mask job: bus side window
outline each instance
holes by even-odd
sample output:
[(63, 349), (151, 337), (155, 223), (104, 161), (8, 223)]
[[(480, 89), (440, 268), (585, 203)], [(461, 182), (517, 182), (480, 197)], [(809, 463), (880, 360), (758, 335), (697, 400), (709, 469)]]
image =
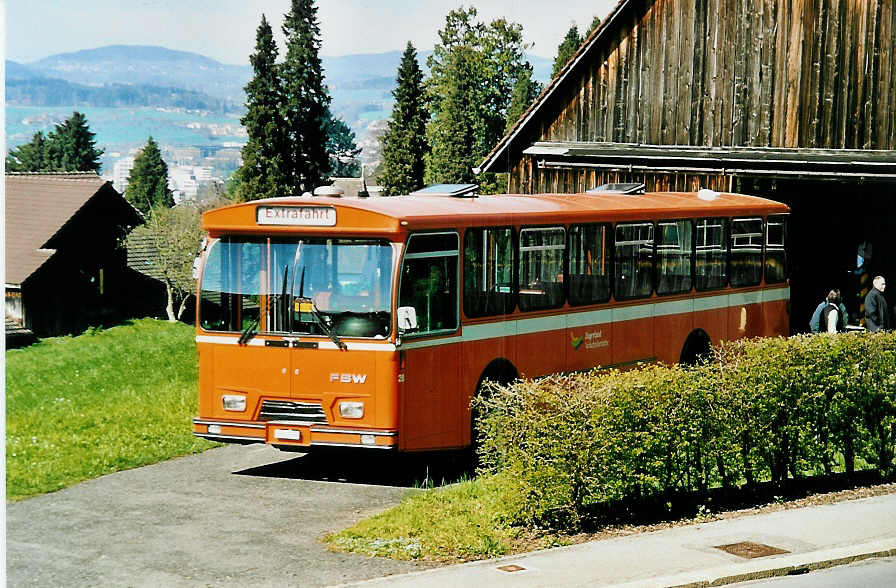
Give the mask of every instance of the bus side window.
[(654, 247), (654, 225), (649, 222), (640, 222), (636, 223), (617, 224), (615, 232), (614, 292), (616, 299), (623, 299), (649, 297), (653, 290), (654, 269), (653, 265)]
[(697, 220), (696, 237), (696, 258), (695, 273), (696, 281), (695, 286), (698, 291), (724, 288), (728, 282), (727, 262), (729, 221), (725, 218), (702, 218)]
[(416, 312), (418, 328), (413, 334), (422, 334), (440, 331), (455, 331), (458, 326), (458, 304), (457, 275), (459, 239), (457, 233), (412, 234), (409, 239), (400, 278), (399, 307), (413, 307)]
[(677, 294), (690, 292), (692, 285), (692, 260), (693, 220), (662, 220), (657, 223), (657, 294), (662, 295)]
[(493, 316), (512, 313), (515, 306), (513, 280), (514, 254), (513, 231), (509, 228), (471, 228), (466, 231), (464, 241), (464, 281), (463, 306), (465, 315), (471, 317)]
[(608, 243), (609, 233), (609, 225), (601, 224), (590, 224), (588, 225), (574, 225), (570, 228), (568, 249), (569, 253), (569, 300), (571, 305), (585, 305), (606, 302), (610, 297), (610, 267)]
[(775, 215), (767, 218), (766, 235), (765, 272), (766, 283), (781, 283), (786, 279), (787, 269), (785, 243), (787, 232), (787, 217), (783, 215)]
[(762, 275), (762, 234), (763, 222), (761, 218), (736, 218), (732, 220), (731, 247), (730, 282), (733, 287), (739, 287), (759, 285)]
[(523, 311), (556, 308), (563, 305), (565, 297), (563, 282), (565, 239), (565, 229), (561, 227), (552, 227), (548, 228), (524, 228), (520, 233), (519, 308)]

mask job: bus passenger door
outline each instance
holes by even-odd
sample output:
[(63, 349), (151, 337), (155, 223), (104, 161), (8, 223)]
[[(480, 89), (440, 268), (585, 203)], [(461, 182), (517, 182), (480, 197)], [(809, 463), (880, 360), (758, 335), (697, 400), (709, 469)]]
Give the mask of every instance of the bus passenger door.
[(403, 449), (422, 449), (460, 446), (460, 404), (458, 400), (461, 390), (459, 375), (461, 344), (447, 339), (434, 339), (425, 342), (428, 346), (421, 346), (424, 342), (412, 343), (403, 351), (405, 364), (404, 373), (403, 393), (400, 401), (400, 443)]
[(400, 427), (399, 442), (401, 448), (409, 450), (456, 446), (461, 444), (461, 412), (466, 410), (461, 401), (459, 376), (460, 372), (461, 345), (459, 334), (458, 259), (459, 238), (456, 232), (414, 233), (409, 239), (400, 273), (398, 305), (403, 315), (412, 314), (417, 324), (400, 324), (403, 342), (401, 346), (404, 382), (400, 384), (399, 413)]

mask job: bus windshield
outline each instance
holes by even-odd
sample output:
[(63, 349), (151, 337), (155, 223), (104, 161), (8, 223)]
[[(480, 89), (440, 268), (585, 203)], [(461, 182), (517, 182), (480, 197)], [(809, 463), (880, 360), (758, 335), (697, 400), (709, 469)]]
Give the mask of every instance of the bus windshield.
[[(199, 319), (200, 325), (204, 330), (237, 332), (250, 330), (262, 333), (321, 335), (329, 331), (342, 336), (385, 338), (390, 333), (393, 251), (390, 242), (370, 239), (229, 237), (215, 241), (207, 254), (201, 281)], [(309, 313), (298, 303), (300, 298), (309, 299), (315, 303), (317, 313)]]

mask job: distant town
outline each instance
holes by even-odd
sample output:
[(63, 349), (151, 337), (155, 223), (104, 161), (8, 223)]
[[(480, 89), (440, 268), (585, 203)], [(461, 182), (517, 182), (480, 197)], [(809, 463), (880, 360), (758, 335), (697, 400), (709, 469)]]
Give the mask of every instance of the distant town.
[[(220, 191), (229, 175), (242, 164), (241, 151), (242, 143), (228, 143), (223, 146), (161, 146), (163, 157), (169, 167), (168, 171), (169, 187), (172, 191), (176, 203), (193, 202), (202, 200), (204, 195), (212, 195)], [(113, 182), (113, 186), (121, 193), (125, 192), (130, 174), (139, 148), (135, 146), (126, 153), (113, 152), (106, 155), (106, 159), (112, 159), (112, 166), (104, 167), (101, 176), (105, 179)]]
[[(156, 47), (110, 46), (47, 57), (32, 63), (6, 62), (7, 99), (6, 108), (7, 151), (28, 141), (36, 131), (48, 132), (77, 110), (85, 113), (98, 147), (105, 150), (100, 159), (102, 176), (123, 193), (137, 152), (150, 134), (158, 143), (169, 170), (169, 184), (177, 203), (201, 200), (203, 195), (215, 193), (241, 164), (241, 151), (248, 138), (240, 119), (245, 113), (243, 88), (251, 75), (251, 67), (226, 65), (197, 54)], [(380, 136), (384, 133), (394, 100), (392, 94), (400, 51), (371, 55), (352, 55), (323, 58), (327, 84), (333, 97), (332, 112), (351, 128), (361, 151), (358, 158), (369, 175), (381, 160)], [(550, 76), (550, 59), (530, 55), (536, 80), (546, 81)], [(420, 58), (423, 68), (430, 51), (423, 51)]]

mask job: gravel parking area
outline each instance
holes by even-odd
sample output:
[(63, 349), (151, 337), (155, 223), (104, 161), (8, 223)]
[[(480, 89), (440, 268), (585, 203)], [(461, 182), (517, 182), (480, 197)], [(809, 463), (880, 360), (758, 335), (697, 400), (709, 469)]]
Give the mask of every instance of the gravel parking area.
[(394, 561), (328, 551), (318, 538), (395, 505), (419, 480), (416, 472), (407, 471), (366, 454), (311, 456), (283, 453), (263, 445), (223, 447), (147, 467), (112, 474), (62, 491), (7, 505), (7, 581), (9, 586), (212, 586), (226, 584), (240, 586), (325, 586), (423, 569), (433, 564)]

